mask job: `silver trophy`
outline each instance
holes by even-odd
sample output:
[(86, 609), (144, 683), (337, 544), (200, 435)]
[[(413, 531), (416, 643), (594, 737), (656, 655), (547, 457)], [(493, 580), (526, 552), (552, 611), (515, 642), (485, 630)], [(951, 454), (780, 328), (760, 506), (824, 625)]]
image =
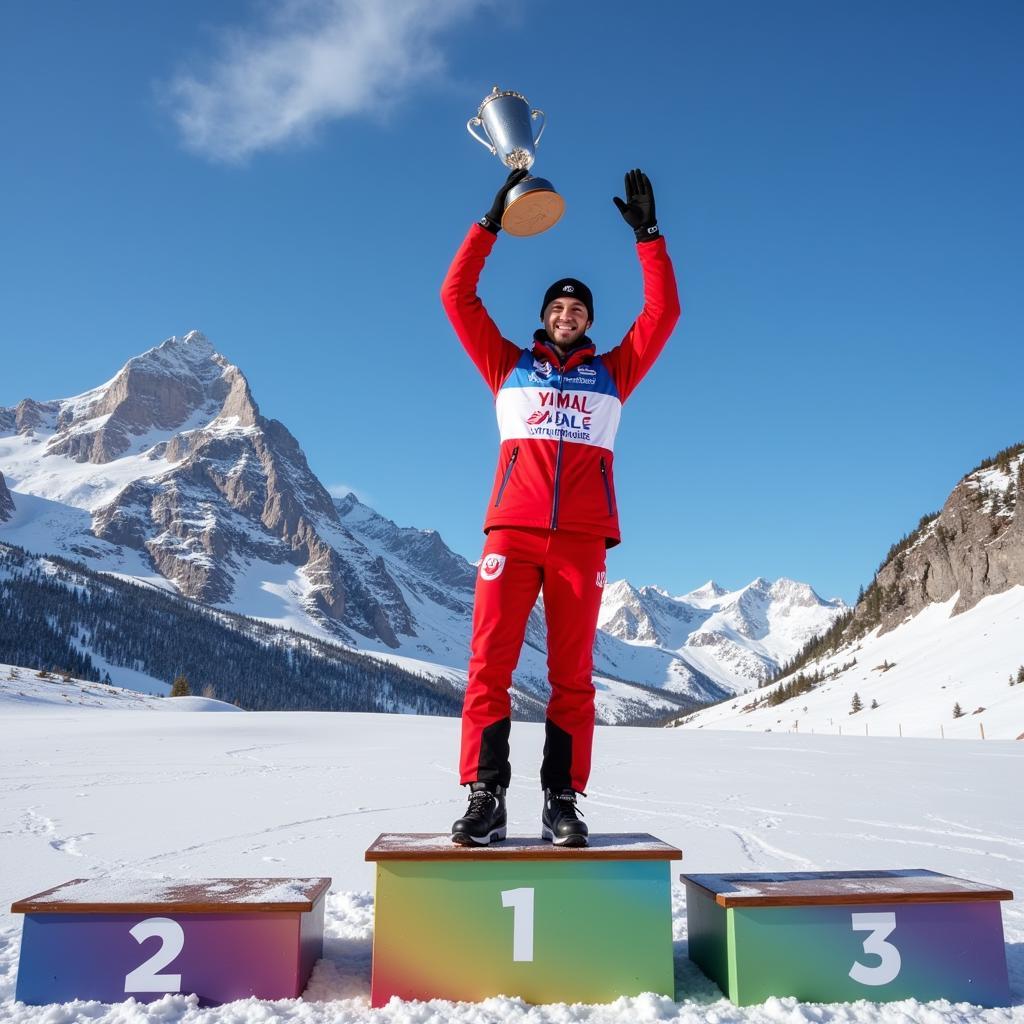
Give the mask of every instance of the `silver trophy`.
[[(502, 91), (496, 84), (491, 93), (483, 99), (476, 116), (467, 121), (467, 131), (510, 169), (529, 169), (535, 161), (535, 151), (543, 133), (546, 121), (543, 111), (530, 108), (528, 101), (520, 93), (508, 90)], [(564, 213), (564, 200), (555, 190), (551, 182), (543, 178), (528, 175), (508, 193), (501, 224), (511, 235), (526, 236), (538, 234), (554, 225)], [(539, 117), (541, 124), (537, 136), (533, 136), (533, 124)], [(486, 134), (486, 138), (473, 129), (481, 127)]]

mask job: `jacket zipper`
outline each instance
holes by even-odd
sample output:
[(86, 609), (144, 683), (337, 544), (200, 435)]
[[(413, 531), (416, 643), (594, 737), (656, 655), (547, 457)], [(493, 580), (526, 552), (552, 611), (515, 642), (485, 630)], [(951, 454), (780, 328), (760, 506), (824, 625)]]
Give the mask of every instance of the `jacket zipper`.
[(600, 466), (607, 502), (609, 516), (613, 515), (613, 506), (610, 486), (607, 474), (606, 462), (603, 456), (600, 460)]
[(513, 448), (510, 460), (503, 477), (497, 496), (495, 504), (496, 509), (500, 505), (505, 488), (508, 483), (515, 463), (518, 455), (519, 448), (517, 446)]
[[(559, 435), (557, 444), (556, 459), (554, 474), (554, 486), (550, 529), (557, 530), (557, 519), (560, 477), (560, 467), (563, 444), (563, 429), (559, 426)], [(558, 389), (560, 396), (563, 391), (563, 381), (562, 372), (560, 369), (558, 380)], [(557, 417), (557, 410), (561, 406), (556, 406), (556, 419)]]

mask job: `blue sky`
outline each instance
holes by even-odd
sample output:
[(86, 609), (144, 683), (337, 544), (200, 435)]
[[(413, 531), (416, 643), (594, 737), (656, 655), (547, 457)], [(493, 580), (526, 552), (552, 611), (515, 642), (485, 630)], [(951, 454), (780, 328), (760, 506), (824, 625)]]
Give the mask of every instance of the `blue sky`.
[(0, 405), (75, 394), (111, 376), (130, 355), (196, 327), (247, 374), (262, 412), (288, 425), (326, 485), (350, 487), (399, 524), (437, 528), (453, 548), (474, 559), (498, 441), (489, 394), (447, 325), (436, 294), (451, 255), (504, 176), (499, 163), (466, 135), (464, 124), (494, 82), (523, 92), (550, 117), (536, 167), (566, 196), (567, 213), (556, 229), (533, 239), (500, 238), (481, 285), (481, 296), (508, 337), (528, 342), (545, 286), (561, 275), (579, 276), (594, 289), (598, 346), (615, 345), (639, 308), (640, 281), (631, 235), (610, 201), (630, 166), (647, 170), (680, 283), (684, 315), (662, 358), (626, 407), (615, 453), (624, 543), (609, 554), (609, 574), (685, 592), (711, 577), (732, 588), (760, 575), (808, 580), (825, 596), (855, 597), (886, 551), (980, 459), (1024, 437), (1022, 406), (1024, 181), (1024, 6), (1017, 2), (805, 2), (504, 4), (456, 0), (229, 2), (64, 3), (0, 5), (0, 282)]

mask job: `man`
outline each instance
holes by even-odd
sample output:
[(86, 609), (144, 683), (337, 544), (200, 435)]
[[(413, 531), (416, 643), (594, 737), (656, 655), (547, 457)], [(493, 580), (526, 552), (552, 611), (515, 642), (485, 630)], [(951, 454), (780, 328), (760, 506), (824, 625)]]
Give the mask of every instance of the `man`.
[(591, 289), (568, 277), (551, 284), (540, 305), (543, 328), (535, 332), (531, 349), (523, 349), (501, 335), (475, 292), (479, 276), (499, 232), (506, 194), (528, 172), (512, 171), (490, 209), (470, 230), (451, 265), (441, 291), (442, 303), (461, 342), (494, 394), (501, 441), (498, 463), (484, 527), (486, 539), (476, 581), (470, 662), (462, 721), (460, 783), (470, 787), (468, 812), (453, 824), (452, 840), (462, 845), (486, 844), (506, 837), (505, 795), (509, 782), (510, 687), (531, 610), (543, 587), (551, 694), (546, 714), (541, 784), (544, 790), (541, 837), (562, 846), (586, 846), (589, 829), (577, 816), (576, 796), (586, 792), (594, 727), (593, 645), (605, 574), (605, 551), (620, 541), (613, 477), (613, 445), (622, 405), (656, 360), (679, 318), (679, 306), (673, 270), (656, 221), (653, 190), (646, 175), (636, 169), (625, 174), (626, 198), (612, 200), (635, 233), (643, 277), (644, 307), (620, 344), (601, 356), (587, 334), (595, 318)]

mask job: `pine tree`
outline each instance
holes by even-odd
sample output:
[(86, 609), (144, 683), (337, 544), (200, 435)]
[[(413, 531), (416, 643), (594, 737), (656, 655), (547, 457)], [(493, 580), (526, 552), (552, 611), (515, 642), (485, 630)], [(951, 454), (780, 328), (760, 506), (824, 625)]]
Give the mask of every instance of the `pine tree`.
[(855, 692), (852, 697), (850, 715), (862, 711), (863, 705), (859, 693)]
[(954, 720), (965, 715), (959, 703), (960, 702), (956, 702), (953, 709), (953, 714)]
[(1018, 669), (1016, 677), (1016, 683), (1024, 683), (1024, 665), (1021, 665)]
[(879, 705), (877, 699), (872, 699), (871, 706), (870, 704), (871, 709), (875, 709), (879, 707)]
[(191, 695), (191, 690), (189, 682), (186, 676), (179, 674), (173, 682), (170, 694), (171, 697), (179, 697)]

